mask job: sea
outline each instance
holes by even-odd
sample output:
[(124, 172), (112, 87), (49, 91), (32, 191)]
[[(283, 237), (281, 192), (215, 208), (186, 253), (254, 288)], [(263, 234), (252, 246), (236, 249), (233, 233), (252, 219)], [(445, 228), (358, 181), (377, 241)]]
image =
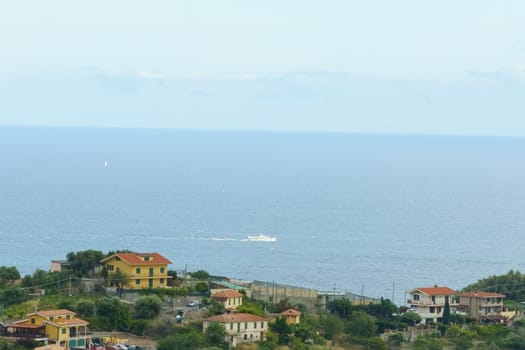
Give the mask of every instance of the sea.
[[(392, 299), (402, 306), (410, 289), (437, 285), (460, 289), (487, 276), (525, 270), (525, 138), (464, 136), (384, 135), (325, 133), (42, 127), (0, 127), (0, 265), (16, 266), (22, 274), (31, 274), (37, 269), (49, 270), (50, 260), (65, 259), (69, 252), (93, 249), (105, 252), (125, 249), (141, 252), (159, 252), (173, 262), (169, 269), (181, 271), (205, 270), (212, 274), (236, 279), (265, 281), (326, 291), (348, 292)], [(276, 237), (276, 242), (255, 242), (246, 240), (247, 236), (260, 234)]]

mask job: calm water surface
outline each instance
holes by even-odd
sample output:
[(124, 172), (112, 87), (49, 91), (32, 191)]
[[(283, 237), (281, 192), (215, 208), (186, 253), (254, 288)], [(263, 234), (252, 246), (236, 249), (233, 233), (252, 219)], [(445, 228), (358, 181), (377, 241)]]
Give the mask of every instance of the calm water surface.
[[(16, 265), (23, 274), (31, 273), (37, 268), (48, 269), (50, 260), (64, 258), (68, 252), (88, 249), (157, 251), (174, 261), (172, 269), (206, 270), (210, 273), (240, 278), (265, 280), (326, 290), (339, 289), (374, 296), (394, 297), (397, 303), (403, 303), (405, 290), (437, 284), (459, 289), (488, 275), (505, 273), (511, 269), (525, 271), (525, 263), (521, 258), (525, 240), (525, 139), (516, 138), (405, 136), (110, 129), (38, 128), (18, 128), (2, 127), (0, 133), (0, 265)], [(246, 236), (260, 233), (278, 237), (275, 243), (246, 242)]]

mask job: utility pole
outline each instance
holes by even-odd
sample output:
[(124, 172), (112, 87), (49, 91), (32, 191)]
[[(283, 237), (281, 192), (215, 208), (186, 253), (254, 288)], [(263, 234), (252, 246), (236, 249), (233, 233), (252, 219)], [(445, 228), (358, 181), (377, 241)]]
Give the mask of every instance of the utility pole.
[(392, 294), (392, 298), (391, 302), (394, 304), (395, 304), (394, 300), (395, 294), (395, 282), (393, 282)]
[(69, 285), (68, 292), (69, 296), (72, 296), (71, 287), (71, 277), (69, 277)]

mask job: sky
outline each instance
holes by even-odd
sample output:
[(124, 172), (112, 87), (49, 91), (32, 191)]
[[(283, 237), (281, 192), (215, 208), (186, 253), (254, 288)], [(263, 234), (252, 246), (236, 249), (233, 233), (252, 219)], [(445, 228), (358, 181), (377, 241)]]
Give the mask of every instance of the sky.
[(0, 125), (24, 125), (294, 131), (492, 135), (525, 136), (525, 2), (521, 0), (492, 1), (476, 0), (321, 1), (173, 0), (159, 1), (103, 0), (2, 0), (0, 4)]

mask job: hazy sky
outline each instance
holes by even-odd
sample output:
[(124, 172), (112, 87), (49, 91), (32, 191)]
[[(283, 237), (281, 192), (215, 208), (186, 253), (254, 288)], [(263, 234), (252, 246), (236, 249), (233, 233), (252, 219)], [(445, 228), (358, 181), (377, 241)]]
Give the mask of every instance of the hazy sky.
[(69, 125), (229, 129), (477, 134), (525, 135), (525, 1), (441, 0), (355, 1), (229, 0), (143, 1), (58, 0), (40, 1), (2, 0), (0, 4), (0, 125)]

